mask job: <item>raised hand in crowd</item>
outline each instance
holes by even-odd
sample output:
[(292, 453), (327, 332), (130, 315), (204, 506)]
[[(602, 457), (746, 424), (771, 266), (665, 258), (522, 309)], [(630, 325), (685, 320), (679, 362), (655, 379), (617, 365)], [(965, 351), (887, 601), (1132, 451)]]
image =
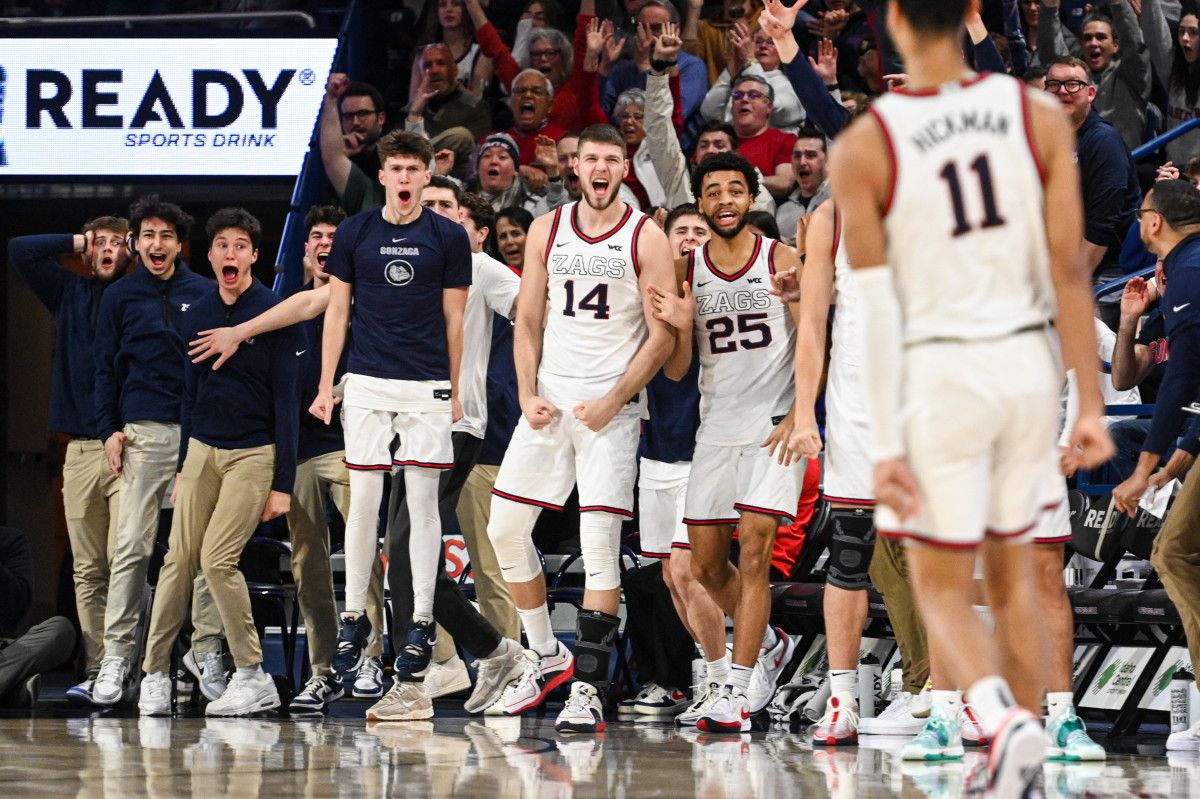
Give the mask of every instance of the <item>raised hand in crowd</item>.
[[(331, 73), (327, 82), (326, 92), (327, 98), (331, 99), (336, 108), (340, 99), (347, 89), (350, 83), (350, 77), (344, 73)], [(361, 134), (352, 132), (343, 134), (342, 138), (346, 156), (355, 156), (364, 149), (365, 137)]]
[(557, 152), (557, 144), (553, 138), (539, 134), (535, 140), (535, 164), (540, 167), (543, 175), (550, 178), (554, 178), (560, 176), (560, 167)]
[(727, 31), (727, 66), (731, 79), (741, 73), (750, 63), (753, 56), (753, 40), (748, 27), (743, 21), (739, 21)]
[(611, 37), (611, 22), (606, 21), (602, 24), (600, 18), (594, 17), (588, 23), (586, 34), (586, 53), (584, 61), (584, 70), (588, 72), (597, 72), (606, 67), (605, 62), (605, 47), (606, 37), (604, 25), (608, 25), (608, 36)]
[(780, 0), (765, 0), (765, 8), (758, 21), (759, 26), (769, 34), (774, 41), (782, 63), (790, 63), (799, 52), (799, 47), (792, 33), (797, 14), (807, 4), (807, 0), (797, 0), (792, 6), (787, 6)]
[(1168, 161), (1157, 168), (1155, 181), (1167, 180), (1176, 180), (1181, 179), (1181, 174), (1179, 169), (1172, 161)]
[(443, 148), (435, 152), (434, 160), (435, 166), (434, 173), (440, 175), (448, 175), (453, 171), (456, 161), (456, 156), (453, 150)]
[(682, 48), (683, 41), (680, 35), (680, 29), (677, 24), (668, 22), (664, 26), (662, 34), (656, 38), (653, 44), (653, 55), (656, 60), (677, 62), (679, 52)]
[(902, 88), (908, 83), (908, 77), (906, 73), (891, 73), (883, 75), (883, 79), (889, 91)]
[(828, 87), (838, 84), (837, 71), (837, 49), (832, 39), (822, 38), (818, 44), (817, 58), (808, 57), (809, 62), (815, 72)]
[(635, 66), (639, 73), (649, 69), (655, 35), (647, 24), (639, 23), (636, 29), (635, 37), (634, 58)]
[(610, 69), (620, 58), (626, 42), (626, 37), (615, 38), (614, 29), (611, 20), (605, 20), (601, 27), (601, 33), (603, 37), (603, 48), (600, 74), (607, 74)]

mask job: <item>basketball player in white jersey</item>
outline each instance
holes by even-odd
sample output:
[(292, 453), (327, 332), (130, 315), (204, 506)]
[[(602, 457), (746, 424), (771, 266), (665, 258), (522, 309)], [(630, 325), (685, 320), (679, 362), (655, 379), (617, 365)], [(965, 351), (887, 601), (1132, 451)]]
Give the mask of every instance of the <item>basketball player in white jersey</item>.
[[(795, 462), (787, 443), (792, 429), (794, 392), (792, 364), (798, 309), (769, 294), (773, 273), (796, 268), (798, 258), (792, 249), (748, 231), (744, 220), (759, 186), (756, 172), (744, 158), (730, 152), (705, 157), (693, 175), (693, 192), (714, 237), (676, 264), (684, 298), (653, 291), (656, 312), (676, 329), (676, 346), (663, 369), (669, 378), (682, 379), (691, 363), (694, 342), (700, 351), (700, 421), (685, 502), (694, 573), (720, 607), (734, 620), (734, 648), (729, 673), (718, 697), (695, 724), (706, 732), (742, 732), (751, 729), (751, 716), (769, 703), (777, 677), (792, 655), (794, 645), (785, 633), (767, 626), (770, 609), (769, 564), (777, 525), (794, 520), (806, 464)], [(736, 569), (728, 560), (733, 531), (738, 531), (739, 557)]]
[[(645, 291), (652, 286), (662, 290), (672, 287), (672, 257), (666, 236), (650, 219), (618, 199), (618, 192), (629, 169), (624, 140), (611, 125), (593, 125), (581, 132), (575, 163), (583, 199), (536, 219), (528, 232), (514, 334), (514, 354), (522, 412), (496, 481), (488, 531), (531, 647), (525, 672), (500, 699), (505, 712), (515, 715), (540, 703), (551, 689), (575, 676), (571, 694), (555, 724), (560, 732), (598, 732), (604, 730), (603, 709), (611, 652), (618, 630), (620, 525), (623, 518), (631, 518), (644, 387), (663, 364), (672, 347), (673, 336), (666, 324), (653, 318)], [(559, 509), (577, 483), (579, 492), (581, 549), (586, 573), (584, 602), (578, 618), (576, 656), (555, 639), (547, 607), (544, 575), (530, 536), (541, 508)]]
[[(1069, 126), (1061, 111), (1006, 75), (974, 76), (963, 62), (961, 35), (967, 13), (978, 8), (977, 0), (890, 0), (886, 24), (904, 60), (909, 78), (907, 89), (888, 94), (842, 133), (832, 154), (832, 192), (843, 213), (854, 286), (864, 305), (864, 348), (879, 533), (905, 539), (918, 604), (926, 626), (932, 656), (965, 691), (992, 746), (987, 787), (993, 796), (1020, 796), (1036, 777), (1045, 753), (1044, 733), (1034, 714), (1042, 699), (1041, 661), (1045, 653), (1032, 582), (1031, 532), (1039, 515), (1042, 483), (1058, 458), (1055, 439), (1061, 372), (1045, 328), (1055, 314), (1065, 361), (1080, 374), (1080, 413), (1071, 435), (1072, 455), (1078, 465), (1092, 467), (1112, 455), (1112, 445), (1100, 421), (1103, 408), (1096, 375), (1096, 350), (1088, 279), (1077, 260), (1082, 206)], [(980, 549), (997, 632), (992, 637), (972, 610), (973, 570)], [(768, 0), (768, 14), (790, 28), (796, 9)]]

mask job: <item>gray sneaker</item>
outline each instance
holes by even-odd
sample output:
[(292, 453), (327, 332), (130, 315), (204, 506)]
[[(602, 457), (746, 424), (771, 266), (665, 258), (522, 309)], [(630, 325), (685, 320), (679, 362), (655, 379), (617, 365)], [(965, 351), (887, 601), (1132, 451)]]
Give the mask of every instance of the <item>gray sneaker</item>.
[(470, 713), (480, 713), (496, 703), (500, 698), (508, 683), (520, 677), (525, 665), (522, 647), (514, 640), (505, 638), (495, 654), (479, 661), (476, 682), (473, 692), (464, 705), (464, 710)]
[(198, 682), (202, 694), (210, 702), (219, 699), (225, 692), (228, 686), (228, 676), (222, 655), (218, 652), (207, 652), (198, 655), (194, 650), (189, 649), (182, 659), (183, 664)]
[(420, 682), (404, 681), (397, 681), (382, 699), (366, 711), (366, 718), (370, 721), (419, 721), (433, 718), (433, 706)]

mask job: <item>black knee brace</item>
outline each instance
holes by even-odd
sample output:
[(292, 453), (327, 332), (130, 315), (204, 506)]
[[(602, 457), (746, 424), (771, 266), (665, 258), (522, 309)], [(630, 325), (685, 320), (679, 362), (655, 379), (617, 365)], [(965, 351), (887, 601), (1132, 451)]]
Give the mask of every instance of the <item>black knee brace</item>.
[(848, 513), (836, 513), (833, 520), (834, 526), (827, 565), (827, 583), (844, 590), (857, 591), (866, 590), (870, 584), (869, 573), (875, 538), (871, 512), (864, 510), (856, 510)]
[(575, 679), (591, 684), (603, 693), (608, 689), (610, 658), (618, 632), (620, 621), (619, 617), (598, 611), (581, 609), (577, 616), (577, 624), (574, 675)]

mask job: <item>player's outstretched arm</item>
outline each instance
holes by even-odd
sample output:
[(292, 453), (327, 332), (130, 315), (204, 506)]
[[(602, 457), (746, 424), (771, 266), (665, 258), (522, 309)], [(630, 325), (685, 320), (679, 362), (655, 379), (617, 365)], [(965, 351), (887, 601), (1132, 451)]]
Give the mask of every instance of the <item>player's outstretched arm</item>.
[(919, 488), (906, 462), (900, 419), (903, 351), (902, 346), (902, 319), (892, 268), (888, 265), (884, 210), (893, 175), (893, 165), (878, 122), (870, 115), (860, 117), (841, 134), (831, 153), (831, 185), (834, 199), (843, 217), (843, 229), (852, 270), (852, 285), (864, 306), (863, 340), (864, 370), (872, 432), (872, 459), (875, 464), (875, 493), (877, 501), (891, 508), (903, 520), (919, 511)]
[(1091, 468), (1108, 460), (1113, 455), (1113, 445), (1101, 421), (1104, 406), (1098, 378), (1099, 362), (1093, 315), (1094, 307), (1090, 286), (1089, 271), (1081, 261), (1079, 247), (1083, 234), (1083, 217), (1078, 170), (1074, 160), (1073, 136), (1067, 118), (1060, 105), (1041, 92), (1027, 90), (1035, 144), (1043, 168), (1044, 202), (1051, 272), (1058, 308), (1056, 323), (1066, 367), (1075, 371), (1078, 392), (1079, 412), (1071, 434), (1070, 442), (1076, 468)]
[(827, 322), (833, 293), (835, 220), (834, 202), (821, 203), (813, 214), (806, 231), (804, 246), (807, 256), (800, 273), (800, 300), (798, 304), (797, 334), (794, 358), (795, 380), (795, 423), (789, 446), (806, 458), (815, 458), (823, 447), (815, 415), (815, 407), (825, 360)]
[(655, 318), (667, 324), (673, 334), (673, 348), (663, 366), (664, 374), (673, 381), (683, 380), (689, 370), (693, 355), (693, 346), (695, 311), (695, 302), (687, 276), (689, 259), (685, 257), (675, 260), (675, 279), (677, 288), (665, 291), (653, 285), (647, 287), (645, 294), (651, 305), (651, 312)]
[(312, 319), (324, 312), (328, 306), (330, 293), (328, 285), (310, 290), (297, 292), (261, 314), (236, 326), (211, 329), (200, 331), (196, 339), (190, 342), (189, 355), (194, 363), (200, 363), (214, 356), (219, 356), (211, 369), (216, 370), (236, 352), (242, 342), (259, 335)]
[(328, 284), (329, 297), (322, 340), (321, 374), (317, 396), (310, 407), (310, 413), (329, 425), (336, 401), (333, 395), (333, 383), (344, 346), (350, 311), (352, 291), (352, 284), (344, 281), (335, 276), (331, 276)]
[(539, 396), (537, 392), (537, 375), (542, 354), (544, 321), (557, 310), (548, 307), (547, 298), (548, 274), (545, 259), (545, 248), (548, 242), (551, 214), (536, 218), (527, 233), (525, 256), (517, 302), (517, 310), (514, 319), (514, 360), (518, 383), (519, 401), (527, 422), (536, 430), (550, 423), (559, 412), (556, 407)]
[(575, 408), (575, 416), (591, 430), (597, 431), (603, 428), (632, 397), (639, 392), (662, 367), (675, 345), (675, 335), (667, 324), (655, 316), (649, 294), (651, 285), (662, 290), (674, 289), (674, 260), (667, 237), (656, 224), (643, 224), (634, 243), (640, 268), (639, 285), (648, 336), (630, 363), (625, 373), (605, 397), (598, 401), (583, 403)]

